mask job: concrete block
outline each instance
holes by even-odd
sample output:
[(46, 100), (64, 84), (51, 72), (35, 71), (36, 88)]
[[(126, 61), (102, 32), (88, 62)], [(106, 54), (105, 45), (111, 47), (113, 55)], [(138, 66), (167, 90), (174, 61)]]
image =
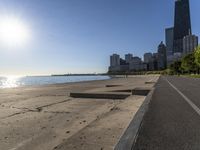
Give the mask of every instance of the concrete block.
[(148, 94), (151, 90), (151, 88), (147, 88), (141, 87), (143, 88), (136, 88), (132, 90), (132, 95), (136, 95), (147, 96)]
[(117, 87), (122, 85), (106, 85), (106, 87)]
[(157, 82), (151, 81), (146, 81), (145, 84), (155, 84)]
[(121, 92), (132, 93), (132, 89), (121, 89), (123, 90), (119, 89), (121, 90), (114, 90), (109, 92)]
[(124, 99), (130, 96), (132, 94), (117, 93), (70, 93), (70, 96), (74, 98), (86, 98), (101, 99)]

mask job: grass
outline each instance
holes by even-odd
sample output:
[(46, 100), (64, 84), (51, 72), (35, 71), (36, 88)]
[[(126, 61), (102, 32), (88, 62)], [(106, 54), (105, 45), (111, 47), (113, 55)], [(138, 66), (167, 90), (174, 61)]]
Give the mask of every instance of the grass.
[(189, 74), (185, 75), (180, 75), (182, 76), (195, 78), (200, 78), (200, 74)]

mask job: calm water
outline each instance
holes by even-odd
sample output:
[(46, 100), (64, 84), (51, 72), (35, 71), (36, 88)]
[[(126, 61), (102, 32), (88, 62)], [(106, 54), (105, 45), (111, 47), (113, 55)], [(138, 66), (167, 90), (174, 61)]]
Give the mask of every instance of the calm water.
[(12, 76), (8, 77), (0, 77), (0, 88), (10, 88), (22, 86), (31, 85), (44, 85), (49, 84), (64, 83), (77, 82), (84, 81), (101, 80), (108, 79), (111, 77), (107, 76), (40, 76), (42, 77), (37, 76), (19, 77), (15, 77)]

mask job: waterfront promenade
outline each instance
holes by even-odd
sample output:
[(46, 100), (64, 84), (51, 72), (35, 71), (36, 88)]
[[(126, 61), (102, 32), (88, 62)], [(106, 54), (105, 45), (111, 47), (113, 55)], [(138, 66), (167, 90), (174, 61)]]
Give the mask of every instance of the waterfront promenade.
[(156, 88), (149, 106), (149, 110), (144, 117), (142, 125), (139, 133), (138, 138), (133, 150), (200, 150), (200, 78), (172, 77), (170, 76), (166, 77), (162, 76), (157, 83)]
[(154, 86), (154, 83), (148, 84), (144, 82), (151, 81), (157, 82), (158, 76), (134, 76), (129, 78), (114, 78), (110, 80), (82, 82), (78, 83), (62, 84), (39, 86), (12, 88), (14, 89), (0, 89), (0, 150), (67, 150), (65, 149), (74, 150), (109, 150), (113, 149), (126, 129), (136, 113), (144, 101), (145, 97), (146, 96), (132, 95), (125, 99), (106, 99), (84, 98), (73, 98), (69, 96), (71, 92), (100, 93), (107, 93), (115, 91), (120, 91), (124, 93), (137, 87), (146, 87), (150, 88)]

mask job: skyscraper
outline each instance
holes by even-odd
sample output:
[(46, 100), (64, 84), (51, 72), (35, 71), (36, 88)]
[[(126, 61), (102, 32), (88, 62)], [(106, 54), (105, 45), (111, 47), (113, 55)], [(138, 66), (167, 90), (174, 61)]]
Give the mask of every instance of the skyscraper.
[(189, 0), (176, 0), (175, 5), (175, 9), (174, 26), (174, 36), (173, 49), (174, 53), (181, 52), (182, 54), (183, 50), (183, 38), (188, 35), (190, 35), (192, 31), (191, 28), (190, 11)]
[(151, 53), (145, 53), (144, 56), (144, 63), (149, 63), (153, 56), (153, 54)]
[(170, 28), (166, 28), (165, 31), (165, 37), (166, 49), (167, 53), (166, 51), (167, 56), (169, 56), (173, 55), (173, 43), (174, 39), (173, 41), (174, 32), (174, 28), (172, 27)]
[(164, 42), (161, 42), (158, 47), (158, 68), (159, 70), (166, 69), (167, 63), (166, 50), (166, 46), (162, 43)]
[(195, 48), (198, 46), (198, 37), (194, 35), (187, 35), (189, 36), (185, 36), (183, 39), (183, 53), (184, 55), (187, 54), (194, 52)]
[(142, 58), (137, 57), (133, 57), (130, 63), (129, 68), (131, 71), (138, 71), (143, 70), (143, 63), (141, 59)]
[(125, 58), (126, 63), (130, 63), (131, 59), (132, 61), (133, 55), (134, 54), (127, 54), (126, 53)]
[(119, 66), (120, 64), (120, 56), (118, 54), (114, 54), (110, 56), (110, 66), (114, 67), (115, 66)]

